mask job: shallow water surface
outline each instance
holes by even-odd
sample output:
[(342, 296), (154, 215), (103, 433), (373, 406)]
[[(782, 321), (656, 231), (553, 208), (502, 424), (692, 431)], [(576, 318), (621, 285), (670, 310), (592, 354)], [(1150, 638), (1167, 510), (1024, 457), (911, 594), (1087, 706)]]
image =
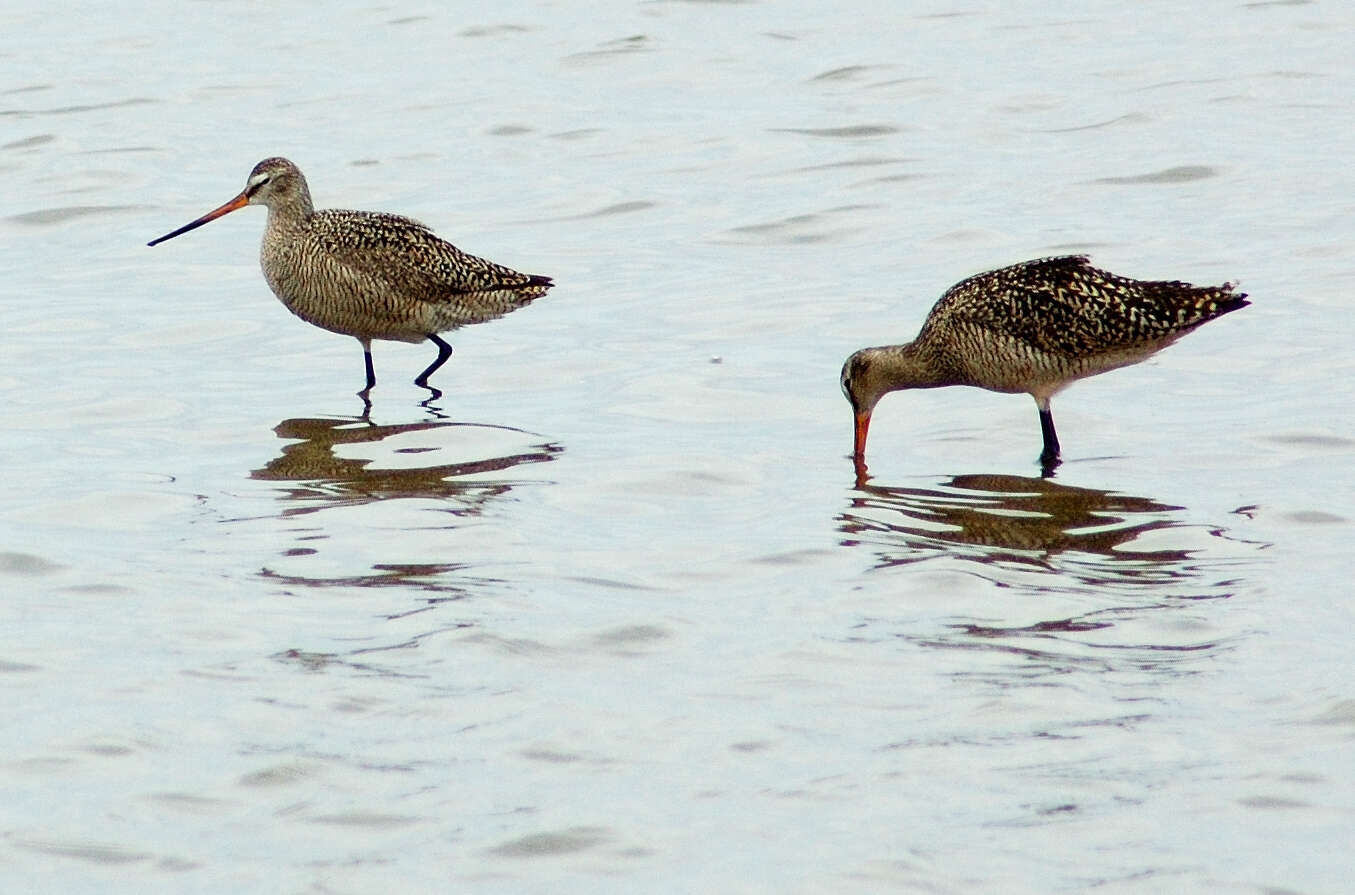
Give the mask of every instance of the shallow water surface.
[[(155, 4), (136, 15), (94, 7), (72, 22), (30, 4), (4, 14), (13, 79), (0, 93), (6, 327), (0, 334), (8, 485), (0, 499), (5, 725), (0, 887), (15, 892), (844, 892), (1345, 892), (1355, 811), (1349, 536), (1355, 516), (1348, 293), (1355, 266), (1349, 49), (1355, 16), (1331, 3), (1209, 3), (1160, 15), (1106, 3), (967, 9), (908, 4), (610, 3), (587, 14), (525, 0), (482, 10)], [(1054, 401), (1066, 459), (1054, 478), (1038, 477), (1039, 422), (1028, 398), (954, 389), (894, 394), (875, 412), (867, 478), (854, 475), (838, 367), (853, 348), (909, 340), (937, 295), (964, 275), (1027, 258), (1072, 251), (1127, 276), (1238, 281), (1254, 302), (1144, 364), (1079, 384)], [(301, 165), (319, 206), (391, 210), (416, 217), (468, 250), (558, 281), (550, 295), (496, 323), (455, 332), (436, 401), (411, 384), (433, 347), (378, 342), (372, 410), (363, 414), (359, 345), (296, 321), (270, 296), (255, 261), (264, 213), (248, 208), (151, 250), (144, 243), (234, 196), (254, 162), (278, 153)]]

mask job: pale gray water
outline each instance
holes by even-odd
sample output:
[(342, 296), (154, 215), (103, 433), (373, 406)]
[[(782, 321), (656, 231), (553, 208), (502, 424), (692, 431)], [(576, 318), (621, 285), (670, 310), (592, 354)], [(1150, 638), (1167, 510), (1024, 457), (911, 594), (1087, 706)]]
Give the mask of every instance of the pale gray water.
[[(6, 487), (0, 495), (6, 716), (0, 766), (0, 888), (7, 892), (1347, 892), (1355, 842), (1355, 696), (1350, 648), (1355, 263), (1353, 10), (1334, 3), (1072, 4), (608, 3), (575, 6), (524, 2), (458, 8), (209, 4), (16, 8), (1, 14), (0, 150)], [(944, 287), (984, 268), (1069, 250), (1130, 276), (1239, 281), (1255, 301), (1146, 364), (1078, 385), (1055, 401), (1067, 461), (1052, 482), (1036, 479), (1040, 432), (1030, 399), (956, 389), (892, 396), (875, 414), (869, 483), (855, 487), (838, 367), (854, 347), (908, 339)], [(371, 423), (359, 421), (360, 348), (295, 320), (270, 295), (255, 262), (264, 213), (250, 208), (151, 250), (144, 243), (234, 196), (257, 159), (286, 154), (306, 171), (318, 204), (409, 213), (469, 250), (558, 281), (550, 296), (502, 321), (454, 334), (436, 413), (410, 383), (434, 350), (380, 342)]]

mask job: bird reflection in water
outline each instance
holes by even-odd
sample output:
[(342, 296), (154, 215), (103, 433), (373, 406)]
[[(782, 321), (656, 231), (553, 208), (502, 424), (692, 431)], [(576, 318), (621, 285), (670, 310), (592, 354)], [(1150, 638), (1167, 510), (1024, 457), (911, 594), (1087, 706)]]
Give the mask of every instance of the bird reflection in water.
[[(1003, 674), (1023, 677), (1062, 673), (1074, 667), (1108, 668), (1123, 660), (1129, 668), (1171, 670), (1192, 655), (1208, 654), (1219, 645), (1217, 628), (1204, 616), (1185, 623), (1167, 621), (1161, 610), (1183, 610), (1203, 599), (1229, 598), (1238, 584), (1237, 556), (1219, 555), (1200, 542), (1201, 527), (1182, 518), (1183, 509), (1147, 498), (1055, 483), (1051, 478), (973, 473), (925, 488), (872, 485), (860, 478), (838, 523), (842, 545), (873, 550), (876, 569), (896, 568), (934, 559), (954, 560), (1000, 587), (991, 598), (957, 595), (950, 623), (926, 626), (925, 634), (898, 634), (924, 647), (996, 649), (1019, 660)], [(1234, 546), (1240, 541), (1219, 528), (1207, 533)], [(1054, 617), (1039, 618), (1045, 605), (1058, 608)], [(1068, 606), (1081, 604), (1085, 610), (1067, 616)], [(861, 627), (875, 627), (881, 620), (866, 620)], [(1159, 533), (1180, 530), (1180, 537)]]
[(1179, 578), (1192, 553), (1185, 550), (1117, 550), (1149, 532), (1178, 526), (1180, 522), (1171, 515), (1183, 509), (1145, 498), (1055, 483), (1052, 479), (996, 474), (959, 475), (937, 488), (912, 488), (870, 485), (860, 478), (848, 510), (840, 516), (845, 546), (863, 545), (877, 548), (878, 566), (904, 565), (935, 557), (938, 552), (991, 564), (1011, 564), (1030, 569), (1055, 571), (1061, 554), (1076, 554), (1087, 568), (1080, 574), (1089, 584), (1108, 577), (1123, 582), (1139, 577), (1156, 580)]
[[(533, 480), (509, 474), (527, 465), (553, 461), (565, 448), (518, 429), (435, 420), (380, 426), (364, 416), (353, 418), (300, 418), (284, 420), (274, 428), (279, 438), (295, 442), (282, 447), (280, 455), (250, 474), (253, 479), (290, 484), (278, 492), (285, 505), (281, 516), (293, 518), (331, 508), (355, 507), (399, 498), (429, 500), (454, 517), (478, 517), (491, 501)], [(399, 552), (406, 555), (419, 544), (438, 554), (435, 561), (369, 562), (368, 550), (380, 554), (384, 543), (365, 532), (358, 551), (341, 550), (339, 557), (328, 556), (326, 565), (340, 574), (288, 573), (266, 566), (261, 576), (288, 586), (394, 588), (422, 593), (422, 599), (387, 615), (393, 620), (423, 613), (444, 602), (463, 598), (470, 590), (496, 586), (496, 581), (473, 576), (464, 561), (447, 561), (447, 544), (436, 540), (421, 540), (408, 531), (397, 533)], [(344, 524), (322, 528), (311, 525), (298, 531), (299, 543), (281, 552), (287, 559), (316, 556), (321, 544), (344, 534)], [(355, 561), (365, 566), (357, 575), (338, 570)], [(357, 650), (353, 654), (407, 646), (403, 643)], [(414, 636), (414, 640), (444, 629), (436, 628)], [(453, 451), (471, 458), (449, 460)]]
[[(274, 430), (280, 438), (297, 441), (282, 448), (281, 454), (250, 474), (256, 480), (298, 483), (283, 492), (286, 498), (298, 502), (283, 515), (297, 515), (336, 505), (355, 505), (393, 498), (426, 498), (452, 501), (449, 511), (457, 515), (477, 515), (486, 502), (511, 490), (517, 482), (485, 476), (529, 464), (553, 461), (564, 447), (550, 442), (521, 445), (523, 435), (532, 440), (539, 437), (518, 429), (434, 420), (381, 426), (364, 417), (352, 418), (300, 418), (284, 420)], [(478, 458), (439, 463), (418, 463), (415, 458), (431, 460), (445, 458), (445, 438), (410, 439), (415, 435), (439, 430), (460, 430), (489, 444), (502, 443), (502, 439), (485, 437), (506, 434), (521, 448)], [(370, 444), (384, 460), (339, 456), (335, 447)], [(380, 443), (408, 441), (416, 442), (395, 448)]]

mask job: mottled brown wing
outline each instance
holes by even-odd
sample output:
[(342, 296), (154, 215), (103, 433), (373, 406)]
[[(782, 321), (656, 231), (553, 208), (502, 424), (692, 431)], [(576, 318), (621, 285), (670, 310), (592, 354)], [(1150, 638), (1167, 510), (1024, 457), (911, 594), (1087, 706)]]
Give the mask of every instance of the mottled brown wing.
[(465, 324), (491, 319), (543, 295), (552, 284), (548, 277), (524, 274), (463, 251), (435, 235), (429, 228), (412, 219), (390, 214), (327, 211), (316, 214), (333, 219), (314, 231), (328, 257), (360, 274), (384, 282), (389, 288), (415, 299), (437, 303), (455, 303), (462, 310)]
[(1232, 285), (1199, 288), (1180, 281), (1140, 281), (1093, 268), (1086, 256), (1074, 255), (1039, 259), (972, 276), (948, 290), (934, 309), (940, 325), (948, 318), (952, 325), (968, 323), (1000, 333), (1056, 356), (1080, 357), (1173, 339), (1214, 317), (1245, 305), (1244, 295), (1232, 295)]

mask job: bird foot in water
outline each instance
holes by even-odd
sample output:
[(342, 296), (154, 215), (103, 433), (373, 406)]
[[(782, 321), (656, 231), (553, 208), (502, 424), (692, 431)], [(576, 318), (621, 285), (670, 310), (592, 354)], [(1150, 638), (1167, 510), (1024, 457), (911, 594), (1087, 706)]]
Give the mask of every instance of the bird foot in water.
[(1053, 477), (1055, 471), (1062, 461), (1058, 453), (1053, 453), (1045, 452), (1040, 455), (1039, 461), (1041, 468), (1041, 476), (1047, 478)]

